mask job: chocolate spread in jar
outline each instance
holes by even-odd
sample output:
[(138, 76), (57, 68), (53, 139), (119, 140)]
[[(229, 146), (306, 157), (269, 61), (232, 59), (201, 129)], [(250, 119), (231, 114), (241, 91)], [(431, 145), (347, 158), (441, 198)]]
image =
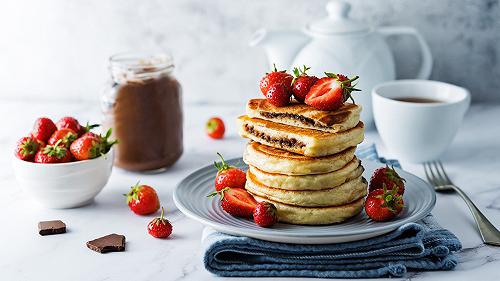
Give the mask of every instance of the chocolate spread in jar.
[[(181, 87), (177, 80), (171, 75), (170, 71), (163, 73), (154, 68), (143, 68), (140, 73), (142, 75), (140, 79), (123, 79), (120, 83), (116, 83), (114, 87), (114, 101), (109, 113), (113, 114), (112, 118), (107, 118), (113, 130), (114, 137), (119, 140), (116, 150), (115, 165), (124, 169), (135, 171), (157, 170), (171, 166), (179, 159), (183, 151), (183, 141)], [(150, 78), (147, 72), (155, 72)]]

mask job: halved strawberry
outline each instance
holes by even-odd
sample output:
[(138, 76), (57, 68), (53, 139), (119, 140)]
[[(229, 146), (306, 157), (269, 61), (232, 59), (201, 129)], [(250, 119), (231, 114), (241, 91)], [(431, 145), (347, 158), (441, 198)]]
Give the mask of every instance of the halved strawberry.
[(349, 99), (353, 100), (351, 94), (352, 91), (361, 91), (351, 84), (360, 77), (356, 76), (350, 79), (343, 75), (331, 73), (325, 73), (326, 76), (317, 81), (311, 88), (305, 99), (305, 103), (319, 110), (335, 110), (339, 108)]
[(206, 197), (212, 197), (220, 194), (221, 207), (228, 213), (234, 216), (251, 218), (255, 209), (257, 203), (253, 196), (244, 189), (240, 188), (232, 188), (226, 187), (220, 191), (211, 193)]

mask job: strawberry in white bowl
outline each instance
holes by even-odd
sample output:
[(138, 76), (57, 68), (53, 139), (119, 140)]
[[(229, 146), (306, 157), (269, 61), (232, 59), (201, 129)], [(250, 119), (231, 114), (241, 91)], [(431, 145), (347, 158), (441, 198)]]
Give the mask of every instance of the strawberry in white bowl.
[[(82, 206), (91, 202), (107, 183), (113, 166), (114, 154), (112, 147), (117, 141), (108, 141), (111, 131), (103, 136), (93, 133), (76, 138), (77, 134), (72, 134), (72, 129), (64, 128), (57, 130), (55, 126), (41, 125), (40, 120), (44, 123), (53, 124), (51, 120), (46, 118), (36, 120), (34, 129), (30, 136), (21, 138), (16, 144), (14, 156), (12, 161), (15, 175), (21, 188), (40, 204), (50, 208), (70, 208)], [(83, 138), (87, 138), (92, 137), (92, 146), (82, 145), (72, 149), (73, 144)], [(39, 140), (36, 136), (45, 138)]]

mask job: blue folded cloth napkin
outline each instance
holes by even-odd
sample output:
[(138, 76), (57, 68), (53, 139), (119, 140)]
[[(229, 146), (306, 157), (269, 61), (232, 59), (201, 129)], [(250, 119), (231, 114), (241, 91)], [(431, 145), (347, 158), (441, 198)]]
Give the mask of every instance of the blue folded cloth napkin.
[[(210, 272), (220, 276), (231, 277), (305, 277), (328, 278), (351, 278), (384, 277), (390, 276), (401, 277), (409, 270), (414, 271), (439, 270), (452, 270), (457, 264), (457, 259), (453, 252), (461, 249), (461, 243), (454, 234), (439, 226), (431, 214), (417, 223), (410, 223), (403, 225), (393, 232), (377, 237), (359, 241), (336, 244), (310, 245), (280, 243), (265, 241), (247, 237), (234, 236), (218, 232), (210, 228), (206, 228), (203, 233), (202, 242), (204, 249), (204, 266)], [(383, 163), (399, 167), (399, 163), (394, 160), (388, 160), (378, 157), (375, 145), (358, 148), (356, 155), (361, 159), (377, 160)]]

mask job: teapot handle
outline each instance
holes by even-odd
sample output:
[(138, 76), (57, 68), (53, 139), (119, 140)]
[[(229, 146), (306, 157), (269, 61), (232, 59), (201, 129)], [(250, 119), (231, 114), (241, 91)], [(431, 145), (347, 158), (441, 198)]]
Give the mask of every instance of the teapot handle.
[(407, 26), (395, 26), (391, 27), (382, 27), (377, 30), (384, 36), (405, 35), (410, 35), (415, 37), (417, 41), (420, 46), (422, 57), (421, 67), (416, 76), (416, 79), (429, 79), (432, 69), (433, 59), (428, 45), (420, 33), (414, 28)]

